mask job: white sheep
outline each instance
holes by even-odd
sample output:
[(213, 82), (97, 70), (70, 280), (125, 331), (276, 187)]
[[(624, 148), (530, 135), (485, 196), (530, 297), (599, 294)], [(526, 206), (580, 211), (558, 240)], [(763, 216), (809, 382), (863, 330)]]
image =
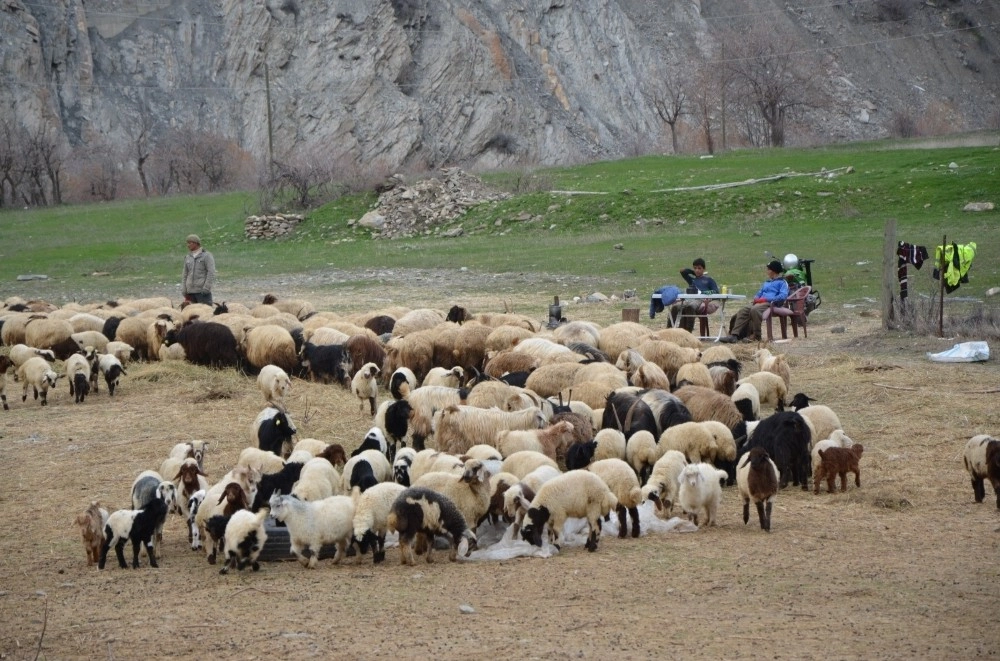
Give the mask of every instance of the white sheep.
[(711, 526), (716, 525), (716, 515), (721, 496), (721, 489), (720, 480), (725, 480), (727, 476), (726, 472), (715, 468), (711, 463), (693, 463), (686, 466), (682, 471), (679, 477), (678, 502), (691, 521), (697, 526), (699, 521), (699, 516), (703, 509), (705, 513), (704, 525)]
[[(353, 487), (357, 485), (358, 477), (355, 473), (366, 475), (370, 467), (371, 477), (375, 480), (371, 484), (379, 482), (392, 481), (392, 466), (384, 454), (376, 450), (365, 450), (358, 454), (348, 459), (342, 471), (342, 493), (350, 493)], [(366, 490), (367, 486), (362, 486), (362, 491)]]
[(627, 456), (627, 441), (625, 436), (622, 432), (615, 429), (606, 428), (598, 431), (593, 440), (597, 443), (593, 458), (594, 461), (611, 458), (616, 458), (625, 460)]
[(586, 469), (601, 478), (615, 496), (617, 503), (616, 509), (619, 522), (619, 538), (625, 538), (627, 534), (626, 515), (630, 516), (632, 521), (631, 536), (637, 538), (640, 534), (640, 522), (638, 512), (638, 506), (643, 500), (640, 484), (635, 471), (624, 461), (612, 458), (593, 462)]
[[(217, 482), (207, 490), (204, 501), (199, 508), (195, 517), (195, 523), (198, 528), (200, 538), (207, 539), (207, 522), (214, 515), (221, 514), (226, 505), (218, 503), (229, 483), (234, 482), (238, 484), (244, 493), (247, 504), (253, 502), (257, 491), (257, 485), (260, 481), (261, 473), (255, 468), (243, 465), (236, 465)], [(209, 553), (207, 544), (204, 550)]]
[(1000, 508), (1000, 441), (986, 434), (981, 434), (973, 437), (967, 442), (964, 450), (963, 461), (966, 468), (970, 475), (974, 492), (975, 502), (979, 503), (983, 501), (985, 497), (984, 479), (989, 479), (996, 495), (998, 508)]
[(273, 364), (288, 372), (294, 372), (300, 363), (295, 346), (295, 342), (289, 330), (277, 324), (263, 324), (258, 326), (245, 325), (241, 334), (236, 336), (240, 338), (239, 347), (251, 366), (256, 369), (260, 369), (269, 364)]
[(351, 383), (351, 391), (359, 400), (359, 413), (363, 413), (365, 400), (369, 403), (370, 411), (370, 415), (374, 417), (376, 410), (376, 402), (378, 391), (377, 377), (380, 372), (380, 368), (373, 363), (365, 363), (361, 368), (353, 377)]
[(312, 502), (302, 501), (292, 496), (273, 494), (269, 500), (270, 512), (275, 519), (285, 523), (288, 529), (290, 544), (290, 550), (306, 568), (316, 568), (318, 557), (323, 544), (334, 543), (336, 547), (333, 563), (339, 563), (345, 553), (346, 547), (352, 543), (353, 527), (353, 520), (355, 512), (354, 501), (350, 496), (339, 495)]
[(757, 363), (759, 370), (773, 373), (781, 377), (785, 383), (786, 387), (790, 387), (790, 369), (786, 357), (782, 354), (773, 354), (766, 348), (759, 348), (753, 352), (753, 357)]
[(260, 568), (258, 558), (267, 540), (267, 534), (264, 521), (268, 514), (268, 510), (263, 508), (256, 513), (246, 510), (240, 510), (232, 514), (225, 528), (224, 540), (224, 546), (226, 553), (226, 560), (220, 570), (220, 574), (227, 574), (231, 567), (241, 571), (248, 565), (256, 572)]
[(676, 450), (666, 450), (659, 460), (655, 463), (650, 475), (642, 489), (645, 498), (654, 502), (657, 513), (669, 516), (676, 501), (679, 487), (679, 476), (688, 462), (684, 454)]
[(432, 449), (426, 449), (415, 453), (407, 473), (411, 484), (424, 474), (431, 472), (450, 472), (460, 474), (464, 471), (464, 460), (457, 455), (442, 452)]
[(391, 373), (389, 380), (389, 387), (390, 393), (394, 399), (404, 399), (419, 386), (413, 371), (407, 367), (400, 367)]
[(413, 447), (403, 447), (396, 453), (393, 464), (393, 481), (405, 487), (410, 486), (410, 469), (417, 452)]
[(498, 409), (482, 409), (475, 407), (459, 405), (453, 405), (436, 412), (433, 417), (434, 436), (439, 449), (461, 455), (473, 444), (493, 444), (499, 432), (503, 430), (524, 429), (539, 429), (547, 423), (547, 417), (542, 410), (535, 408), (512, 411), (502, 411)]
[(525, 516), (521, 531), (522, 537), (536, 546), (542, 546), (542, 533), (547, 526), (549, 539), (557, 548), (561, 547), (563, 526), (568, 516), (587, 518), (589, 530), (586, 545), (588, 551), (596, 551), (600, 533), (600, 520), (618, 506), (618, 500), (601, 478), (587, 470), (573, 470), (558, 476), (543, 484), (532, 500)]
[(740, 410), (746, 420), (755, 420), (759, 418), (760, 414), (760, 397), (756, 387), (750, 381), (739, 384), (730, 397)]
[(102, 332), (93, 330), (75, 332), (70, 336), (80, 350), (86, 350), (87, 347), (91, 347), (101, 353), (106, 353), (106, 348), (109, 341), (107, 337)]
[(35, 399), (39, 399), (41, 393), (41, 406), (47, 406), (47, 394), (50, 389), (54, 389), (59, 375), (51, 368), (46, 360), (38, 355), (25, 361), (16, 371), (17, 376), (23, 385), (22, 402), (26, 401), (29, 387), (33, 389)]
[(770, 531), (772, 505), (779, 488), (780, 475), (776, 465), (770, 458), (765, 450), (760, 447), (755, 447), (742, 456), (737, 466), (737, 485), (743, 501), (743, 520), (746, 525), (749, 519), (749, 504), (752, 499), (755, 504), (759, 517), (761, 528), (766, 531)]
[[(111, 354), (101, 354), (99, 357), (99, 369), (104, 378), (109, 390), (109, 395), (113, 396), (118, 385), (122, 375), (128, 375), (118, 358)], [(95, 380), (95, 384), (94, 391), (98, 391)]]
[(783, 410), (788, 392), (787, 386), (781, 377), (771, 372), (761, 371), (749, 375), (737, 381), (737, 386), (747, 383), (753, 384), (758, 392), (760, 406), (769, 405), (778, 410)]
[(844, 429), (837, 415), (830, 407), (823, 405), (810, 405), (796, 410), (810, 425), (813, 434), (812, 438), (817, 439), (825, 439), (830, 438), (834, 431)]
[(659, 444), (653, 434), (646, 430), (639, 430), (627, 439), (626, 446), (626, 459), (628, 463), (639, 477), (640, 481), (644, 482), (648, 480), (653, 467), (663, 454), (665, 448)]
[(680, 366), (677, 371), (675, 378), (676, 383), (687, 382), (688, 384), (711, 388), (714, 388), (714, 382), (707, 366), (700, 362), (688, 362)]
[(533, 471), (541, 466), (549, 466), (558, 470), (558, 464), (552, 459), (541, 453), (533, 451), (521, 451), (513, 454), (505, 458), (501, 465), (501, 472), (508, 472), (517, 476), (521, 479)]
[(158, 567), (156, 554), (153, 542), (157, 529), (162, 527), (168, 512), (168, 506), (158, 487), (155, 495), (142, 509), (118, 510), (110, 515), (105, 526), (104, 538), (98, 562), (98, 569), (104, 569), (108, 551), (113, 544), (121, 568), (127, 568), (123, 552), (125, 543), (131, 539), (133, 550), (133, 568), (139, 568), (139, 550), (141, 545), (145, 548), (150, 562), (150, 566), (154, 568)]
[(109, 341), (105, 348), (105, 353), (115, 356), (123, 364), (133, 360), (137, 354), (135, 348), (125, 342), (117, 341)]
[[(709, 460), (716, 455), (718, 448), (711, 429), (698, 422), (685, 422), (666, 429), (658, 440), (664, 451), (675, 450), (683, 453), (689, 462), (696, 463)], [(735, 455), (731, 458), (735, 459)]]
[(271, 452), (254, 447), (247, 447), (242, 450), (235, 465), (253, 469), (263, 474), (280, 472), (286, 462), (283, 458)]
[(567, 449), (574, 439), (575, 433), (573, 424), (568, 421), (563, 420), (543, 429), (521, 430), (504, 430), (497, 433), (496, 440), (496, 447), (502, 456), (506, 457), (518, 451), (529, 450), (540, 452), (554, 460), (565, 456)]
[(464, 518), (469, 528), (474, 530), (489, 511), (491, 495), (490, 476), (482, 462), (476, 459), (470, 459), (465, 462), (463, 474), (457, 475), (452, 473), (432, 472), (422, 475), (414, 482), (413, 486), (429, 488), (448, 497), (455, 505)]
[(381, 563), (385, 557), (384, 545), (388, 527), (388, 516), (397, 497), (407, 488), (403, 485), (393, 482), (383, 482), (361, 493), (357, 489), (351, 494), (355, 501), (355, 512), (353, 520), (354, 536), (358, 543), (360, 553), (367, 553), (368, 549), (372, 550), (374, 564)]
[(79, 353), (75, 353), (66, 359), (64, 367), (69, 387), (70, 394), (74, 396), (74, 403), (82, 403), (89, 392), (90, 388), (91, 365), (85, 356)]
[(335, 468), (327, 459), (320, 457), (314, 457), (304, 463), (298, 480), (292, 489), (291, 494), (302, 500), (309, 501), (321, 500), (334, 495), (339, 495), (342, 484), (342, 478)]
[(29, 359), (35, 357), (40, 357), (51, 363), (56, 360), (54, 352), (49, 349), (40, 349), (21, 343), (11, 345), (8, 356), (13, 365), (15, 370), (22, 365)]
[(257, 377), (257, 385), (264, 397), (267, 404), (275, 407), (286, 412), (285, 397), (291, 390), (292, 386), (289, 375), (281, 368), (271, 363), (262, 367)]
[(457, 388), (463, 386), (465, 381), (464, 368), (457, 366), (451, 368), (435, 367), (428, 371), (421, 385), (424, 386), (443, 386)]

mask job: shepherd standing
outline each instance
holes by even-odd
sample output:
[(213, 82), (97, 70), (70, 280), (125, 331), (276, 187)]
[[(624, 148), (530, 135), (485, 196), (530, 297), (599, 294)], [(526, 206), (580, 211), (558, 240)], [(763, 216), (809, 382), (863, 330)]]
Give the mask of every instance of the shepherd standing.
[(212, 304), (212, 289), (215, 279), (215, 264), (213, 255), (202, 248), (200, 238), (194, 234), (189, 234), (186, 239), (187, 247), (189, 251), (185, 258), (182, 282), (184, 300), (191, 303), (199, 303)]

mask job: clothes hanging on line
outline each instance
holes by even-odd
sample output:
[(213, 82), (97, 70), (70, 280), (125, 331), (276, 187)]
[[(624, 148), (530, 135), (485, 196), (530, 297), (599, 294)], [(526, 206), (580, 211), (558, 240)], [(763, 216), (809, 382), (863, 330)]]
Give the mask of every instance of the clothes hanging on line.
[(900, 241), (897, 248), (898, 264), (897, 275), (900, 286), (900, 299), (904, 302), (908, 295), (908, 265), (912, 264), (916, 269), (920, 269), (924, 260), (928, 259), (929, 254), (926, 246), (914, 245), (906, 242)]
[(943, 253), (944, 267), (943, 278), (946, 292), (951, 293), (959, 288), (961, 283), (968, 283), (968, 273), (976, 252), (977, 245), (974, 241), (963, 245), (952, 242), (949, 246), (935, 246), (935, 268), (931, 276), (936, 280), (941, 278), (940, 267)]

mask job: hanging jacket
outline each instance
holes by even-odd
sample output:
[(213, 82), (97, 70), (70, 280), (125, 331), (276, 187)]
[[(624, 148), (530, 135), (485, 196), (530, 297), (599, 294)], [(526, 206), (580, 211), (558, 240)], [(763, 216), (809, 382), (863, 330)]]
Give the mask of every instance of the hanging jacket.
[[(973, 242), (961, 245), (954, 242), (948, 246), (935, 246), (935, 264), (939, 267), (942, 263), (942, 253), (944, 261), (944, 281), (946, 293), (951, 293), (959, 288), (961, 283), (968, 283), (968, 273), (975, 255), (977, 244)], [(941, 276), (939, 268), (935, 268), (932, 274), (933, 278), (938, 280)]]

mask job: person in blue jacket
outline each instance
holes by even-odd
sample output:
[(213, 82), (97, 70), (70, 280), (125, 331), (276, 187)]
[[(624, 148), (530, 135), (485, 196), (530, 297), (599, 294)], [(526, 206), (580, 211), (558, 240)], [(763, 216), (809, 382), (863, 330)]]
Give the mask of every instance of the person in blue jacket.
[(740, 309), (732, 318), (730, 322), (730, 335), (720, 339), (725, 342), (736, 342), (742, 340), (760, 340), (761, 334), (762, 313), (773, 303), (779, 303), (784, 301), (789, 293), (788, 283), (781, 275), (784, 270), (782, 263), (777, 260), (773, 260), (766, 265), (767, 279), (755, 295), (751, 304)]
[[(701, 293), (717, 294), (720, 290), (715, 280), (706, 273), (706, 264), (704, 259), (699, 257), (693, 260), (692, 267), (679, 270), (680, 274), (689, 287), (694, 287)], [(676, 318), (679, 307), (682, 314), (679, 322), (679, 326), (693, 333), (695, 316), (711, 314), (718, 309), (718, 305), (710, 300), (703, 300), (692, 303), (688, 302), (683, 305), (677, 304), (672, 308), (672, 313)]]

